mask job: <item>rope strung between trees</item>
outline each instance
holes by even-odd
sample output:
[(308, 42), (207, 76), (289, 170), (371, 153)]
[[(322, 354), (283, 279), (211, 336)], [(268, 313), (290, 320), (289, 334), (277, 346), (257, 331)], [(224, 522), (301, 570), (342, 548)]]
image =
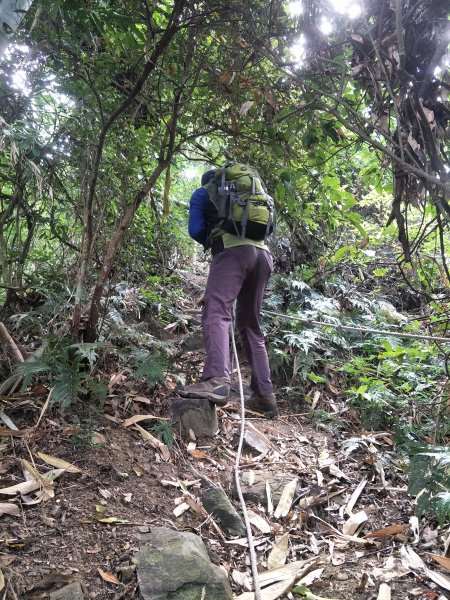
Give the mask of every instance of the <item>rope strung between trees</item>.
[(356, 332), (361, 333), (369, 333), (383, 335), (387, 335), (404, 338), (413, 339), (417, 339), (427, 341), (450, 344), (450, 338), (447, 337), (431, 336), (386, 330), (380, 330), (372, 328), (361, 327), (345, 325), (292, 316), (272, 311), (262, 310), (261, 313), (279, 317), (283, 319), (295, 321), (307, 324), (311, 324)]
[(232, 318), (230, 329), (231, 331), (232, 355), (234, 358), (235, 367), (238, 378), (240, 401), (240, 431), (239, 442), (236, 457), (234, 471), (236, 488), (241, 506), (247, 534), (252, 575), (254, 587), (254, 596), (255, 600), (262, 600), (261, 589), (259, 581), (259, 576), (257, 568), (257, 561), (254, 543), (253, 536), (246, 506), (241, 487), (239, 466), (243, 447), (245, 430), (245, 411), (244, 409), (245, 403), (242, 378), (237, 351), (234, 332), (234, 318)]

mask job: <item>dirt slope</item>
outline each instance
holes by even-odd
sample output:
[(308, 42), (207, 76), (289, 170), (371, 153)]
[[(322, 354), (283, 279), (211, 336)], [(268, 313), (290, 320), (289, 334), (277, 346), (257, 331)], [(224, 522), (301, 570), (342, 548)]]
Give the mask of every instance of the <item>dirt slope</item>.
[[(158, 524), (197, 533), (226, 571), (237, 598), (251, 587), (247, 540), (227, 539), (216, 522), (205, 514), (198, 499), (209, 481), (224, 488), (236, 507), (234, 472), (240, 425), (238, 400), (235, 395), (227, 407), (218, 410), (219, 430), (212, 439), (187, 440), (174, 428), (171, 448), (154, 440), (158, 433), (170, 447), (170, 402), (174, 395), (174, 379), (168, 374), (165, 382), (153, 389), (127, 381), (124, 372), (110, 374), (110, 395), (101, 411), (79, 405), (65, 412), (47, 409), (48, 389), (40, 385), (29, 392), (0, 399), (4, 418), (0, 423), (0, 598), (28, 600), (48, 597), (51, 592), (73, 581), (81, 582), (85, 598), (107, 599), (140, 598), (132, 556), (139, 547), (139, 534)], [(312, 558), (309, 578), (301, 583), (303, 591), (282, 598), (389, 600), (449, 598), (442, 575), (447, 571), (430, 558), (430, 553), (445, 555), (447, 534), (433, 522), (415, 520), (413, 503), (407, 494), (403, 462), (395, 452), (390, 432), (363, 432), (333, 387), (327, 396), (315, 393), (313, 405), (294, 406), (280, 393), (280, 417), (271, 422), (246, 412), (246, 441), (239, 468), (246, 481), (270, 481), (273, 510), (264, 494), (259, 501), (248, 500), (260, 572)], [(203, 358), (198, 341), (198, 307), (173, 336), (180, 348), (178, 368), (190, 379), (199, 374)], [(296, 479), (295, 494), (280, 508), (275, 500), (276, 481), (280, 491)], [(409, 567), (417, 552), (434, 572), (425, 574), (420, 565)], [(53, 482), (44, 476), (54, 468), (59, 469)], [(165, 336), (176, 328), (163, 330)]]

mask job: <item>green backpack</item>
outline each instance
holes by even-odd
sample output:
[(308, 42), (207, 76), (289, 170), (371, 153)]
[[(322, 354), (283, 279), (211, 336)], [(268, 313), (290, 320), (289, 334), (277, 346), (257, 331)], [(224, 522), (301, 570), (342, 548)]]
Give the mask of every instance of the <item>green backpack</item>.
[(268, 194), (263, 182), (254, 168), (238, 163), (229, 163), (218, 169), (209, 183), (204, 186), (208, 193), (211, 201), (217, 210), (217, 220), (212, 229), (211, 236), (212, 240), (225, 232), (257, 241), (263, 241), (269, 235), (275, 231), (275, 210), (273, 198)]

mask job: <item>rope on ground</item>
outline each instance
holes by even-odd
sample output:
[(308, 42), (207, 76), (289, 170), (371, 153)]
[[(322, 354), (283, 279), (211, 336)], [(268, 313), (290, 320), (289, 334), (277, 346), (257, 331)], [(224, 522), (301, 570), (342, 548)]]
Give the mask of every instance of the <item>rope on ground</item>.
[(345, 325), (316, 320), (288, 315), (272, 311), (262, 310), (261, 312), (264, 314), (275, 316), (288, 320), (296, 321), (307, 324), (311, 324), (338, 329), (353, 331), (360, 333), (368, 333), (413, 339), (418, 339), (426, 341), (445, 343), (450, 343), (450, 338), (447, 337), (431, 336), (386, 330), (380, 330), (372, 328)]
[(234, 358), (235, 365), (238, 378), (240, 401), (240, 434), (234, 469), (236, 489), (239, 497), (247, 533), (247, 538), (249, 547), (249, 551), (254, 588), (255, 600), (262, 600), (261, 589), (259, 581), (259, 576), (257, 568), (257, 562), (253, 536), (245, 502), (242, 492), (240, 481), (240, 476), (239, 465), (243, 446), (245, 430), (245, 421), (244, 398), (243, 386), (234, 333), (234, 319), (232, 319), (230, 330), (231, 330), (232, 354)]

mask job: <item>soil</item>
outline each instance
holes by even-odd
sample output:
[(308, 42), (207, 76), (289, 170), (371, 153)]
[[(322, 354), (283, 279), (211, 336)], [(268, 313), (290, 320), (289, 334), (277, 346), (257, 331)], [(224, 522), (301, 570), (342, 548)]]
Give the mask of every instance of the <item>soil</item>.
[[(234, 468), (240, 428), (238, 400), (235, 396), (225, 408), (218, 410), (219, 430), (213, 438), (198, 440), (187, 439), (167, 421), (174, 385), (169, 375), (164, 383), (150, 390), (118, 377), (103, 408), (95, 411), (81, 404), (64, 413), (46, 408), (48, 392), (42, 385), (27, 393), (4, 397), (1, 408), (19, 430), (15, 431), (0, 423), (0, 488), (5, 489), (38, 475), (24, 474), (31, 464), (41, 476), (57, 465), (54, 457), (78, 468), (76, 473), (66, 467), (50, 488), (43, 480), (36, 491), (0, 496), (0, 502), (15, 505), (18, 514), (0, 514), (0, 588), (3, 599), (41, 599), (72, 581), (81, 582), (85, 598), (110, 599), (140, 598), (133, 558), (140, 545), (139, 535), (158, 525), (198, 534), (227, 573), (236, 597), (248, 590), (251, 574), (246, 540), (229, 540), (222, 535), (219, 523), (191, 508), (176, 516), (175, 511), (186, 492), (196, 499), (205, 488), (207, 479), (222, 486), (239, 511), (234, 491)], [(266, 508), (248, 501), (246, 507), (264, 518), (271, 531), (263, 534), (257, 526), (252, 525), (259, 570), (263, 573), (274, 562), (272, 551), (284, 534), (290, 534), (286, 563), (313, 557), (314, 579), (306, 582), (311, 594), (335, 600), (440, 599), (450, 597), (419, 569), (402, 575), (402, 547), (411, 546), (435, 572), (446, 572), (430, 559), (428, 552), (444, 555), (445, 531), (431, 521), (415, 519), (413, 501), (407, 494), (406, 476), (389, 432), (362, 432), (354, 415), (350, 414), (336, 391), (315, 396), (314, 407), (294, 404), (280, 393), (280, 416), (271, 422), (247, 411), (245, 420), (254, 433), (269, 441), (270, 450), (262, 452), (251, 443), (245, 444), (240, 463), (241, 472), (282, 473), (288, 481), (298, 477), (298, 491), (285, 516), (277, 517)], [(201, 350), (187, 350), (182, 357), (186, 367), (193, 376), (202, 360)], [(172, 431), (170, 455), (145, 436), (145, 430), (155, 436), (158, 431), (168, 445)], [(124, 421), (137, 414), (153, 416), (140, 422), (141, 430)], [(313, 418), (319, 410), (331, 417), (326, 423)], [(316, 598), (294, 593), (281, 598)], [(351, 530), (355, 513), (360, 519)], [(385, 573), (391, 563), (392, 579)], [(175, 341), (182, 343), (186, 332)]]

